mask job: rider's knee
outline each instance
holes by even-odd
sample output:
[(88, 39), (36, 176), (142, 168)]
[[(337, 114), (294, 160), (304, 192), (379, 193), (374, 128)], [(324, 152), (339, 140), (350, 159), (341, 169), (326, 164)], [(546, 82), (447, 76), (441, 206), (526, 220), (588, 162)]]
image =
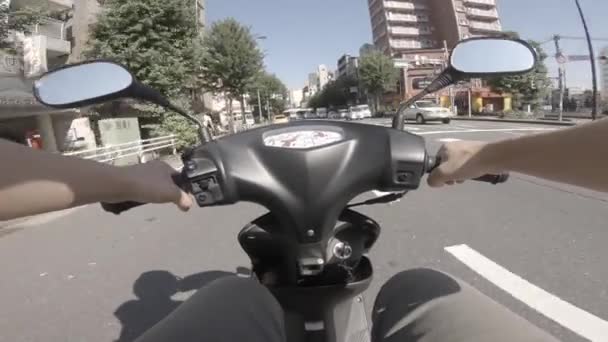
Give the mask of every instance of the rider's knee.
[(450, 295), (459, 292), (461, 288), (459, 281), (450, 275), (440, 271), (428, 268), (417, 268), (400, 272), (391, 278), (383, 285), (375, 302), (389, 302), (397, 300), (401, 302), (419, 303)]

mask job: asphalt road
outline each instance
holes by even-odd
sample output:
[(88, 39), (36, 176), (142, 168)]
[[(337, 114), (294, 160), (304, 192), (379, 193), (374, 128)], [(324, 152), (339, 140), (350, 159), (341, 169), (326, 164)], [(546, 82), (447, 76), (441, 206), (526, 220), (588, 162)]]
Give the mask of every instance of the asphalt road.
[[(153, 205), (142, 207), (118, 217), (103, 213), (98, 206), (88, 206), (53, 221), (0, 233), (0, 267), (2, 274), (0, 285), (0, 341), (115, 341), (123, 331), (125, 339), (134, 336), (175, 307), (188, 294), (165, 292), (170, 286), (169, 273), (181, 277), (201, 272), (218, 271), (235, 272), (238, 267), (248, 267), (248, 260), (236, 242), (236, 235), (244, 225), (264, 212), (263, 208), (248, 203), (229, 207), (196, 209), (184, 215), (171, 206)], [(424, 186), (395, 204), (361, 208), (362, 212), (377, 220), (383, 227), (382, 235), (371, 254), (376, 273), (374, 283), (366, 295), (367, 306), (371, 305), (380, 285), (398, 271), (414, 267), (434, 267), (462, 278), (497, 301), (564, 341), (581, 341), (585, 339), (534, 310), (527, 304), (514, 298), (446, 251), (446, 247), (465, 244), (502, 267), (551, 294), (603, 320), (608, 320), (608, 270), (606, 263), (608, 196), (515, 174), (507, 185), (493, 186), (471, 182), (458, 186), (437, 190)], [(451, 124), (407, 125), (408, 130), (425, 136), (430, 150), (436, 150), (442, 142), (458, 139), (494, 140), (559, 128), (552, 126), (483, 122), (455, 122)], [(365, 123), (389, 126), (388, 120), (367, 120)]]

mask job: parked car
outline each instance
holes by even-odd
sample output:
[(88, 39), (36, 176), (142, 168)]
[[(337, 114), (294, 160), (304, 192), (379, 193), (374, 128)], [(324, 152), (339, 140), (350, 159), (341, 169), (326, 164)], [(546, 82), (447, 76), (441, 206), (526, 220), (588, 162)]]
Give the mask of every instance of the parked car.
[(368, 105), (359, 105), (352, 108), (354, 108), (358, 111), (362, 118), (371, 118), (372, 116), (371, 110), (370, 109)]
[(348, 113), (349, 111), (346, 109), (342, 109), (338, 111), (339, 117), (341, 119), (347, 119)]
[(289, 118), (282, 114), (276, 114), (278, 115), (274, 115), (273, 120), (273, 124), (278, 124), (287, 123), (289, 122)]
[(328, 114), (328, 118), (331, 119), (340, 119), (341, 117), (340, 118), (340, 113), (336, 111), (330, 111)]
[(415, 120), (419, 124), (423, 124), (429, 121), (440, 121), (446, 124), (448, 124), (454, 115), (449, 109), (440, 106), (434, 102), (429, 100), (424, 100), (422, 101), (418, 101), (413, 104), (408, 108), (402, 109), (404, 112), (406, 120)]
[(348, 113), (346, 119), (349, 120), (362, 120), (363, 118), (363, 114), (361, 110), (358, 109), (360, 108), (355, 107), (351, 107), (348, 111)]
[(246, 125), (253, 126), (255, 123), (254, 117), (253, 117), (252, 113), (248, 112), (246, 112), (245, 115), (245, 121)]
[(327, 108), (318, 108), (316, 109), (316, 113), (318, 117), (319, 118), (327, 118), (328, 116), (328, 112)]
[(306, 119), (314, 119), (318, 118), (317, 114), (316, 114), (312, 111), (306, 111), (305, 113), (304, 111), (303, 118)]
[(291, 121), (298, 120), (302, 119), (305, 112), (306, 111), (298, 108), (294, 108), (296, 109), (288, 109), (283, 112), (283, 115)]

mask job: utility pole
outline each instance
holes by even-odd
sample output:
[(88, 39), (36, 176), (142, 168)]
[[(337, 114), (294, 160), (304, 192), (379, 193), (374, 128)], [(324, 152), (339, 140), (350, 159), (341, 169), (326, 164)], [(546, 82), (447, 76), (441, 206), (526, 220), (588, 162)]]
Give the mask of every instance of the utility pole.
[(259, 110), (260, 122), (263, 118), (263, 114), (261, 100), (259, 87), (257, 90), (257, 94), (258, 106)]
[(267, 98), (267, 116), (269, 121), (271, 120), (270, 117), (270, 108), (269, 95)]
[(559, 110), (559, 121), (563, 121), (563, 106), (565, 85), (564, 82), (564, 69), (563, 67), (566, 61), (559, 44), (560, 39), (560, 35), (554, 35), (553, 39), (555, 44), (556, 52), (555, 56), (558, 63), (558, 76), (559, 98), (559, 102), (558, 106)]
[(469, 82), (468, 89), (468, 115), (470, 119), (472, 116), (472, 86)]
[(575, 0), (576, 5), (578, 9), (585, 32), (586, 37), (588, 45), (591, 65), (593, 86), (592, 111), (592, 120), (596, 120), (598, 108), (597, 98), (598, 92), (597, 77), (595, 57), (593, 46), (591, 39), (590, 34), (584, 14), (581, 6), (579, 0)]

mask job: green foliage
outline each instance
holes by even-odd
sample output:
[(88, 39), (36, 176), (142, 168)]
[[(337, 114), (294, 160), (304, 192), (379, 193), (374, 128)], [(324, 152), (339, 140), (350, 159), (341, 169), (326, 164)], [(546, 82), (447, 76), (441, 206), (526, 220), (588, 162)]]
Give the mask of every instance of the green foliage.
[[(508, 93), (512, 95), (513, 99), (513, 109), (521, 109), (524, 105), (529, 104), (536, 109), (548, 95), (550, 92), (551, 82), (548, 76), (548, 70), (544, 62), (548, 56), (543, 50), (539, 43), (530, 39), (528, 42), (538, 53), (539, 61), (533, 70), (529, 73), (523, 75), (499, 77), (488, 80), (488, 84), (494, 91), (502, 93)], [(511, 38), (520, 38), (516, 32), (509, 31), (504, 33), (505, 36)]]
[(248, 27), (243, 26), (234, 19), (229, 18), (213, 24), (203, 39), (200, 59), (202, 84), (207, 89), (215, 93), (225, 93), (233, 98), (240, 99), (252, 85), (263, 68), (263, 55)]
[[(181, 151), (185, 148), (191, 146), (196, 145), (198, 141), (198, 137), (197, 128), (189, 121), (177, 113), (170, 112), (164, 114), (160, 123), (153, 131), (153, 136), (165, 136), (173, 134), (177, 136), (177, 149)], [(173, 102), (181, 108), (189, 109), (188, 102), (186, 99), (182, 98)]]
[(2, 1), (0, 4), (0, 49), (6, 50), (14, 52), (15, 48), (9, 38), (11, 31), (20, 31), (26, 33), (30, 33), (33, 26), (41, 21), (42, 17), (47, 13), (42, 8), (38, 7), (28, 7), (17, 10), (14, 10), (9, 7), (9, 3)]
[(374, 111), (377, 111), (379, 104), (379, 97), (388, 90), (394, 87), (397, 79), (398, 73), (391, 58), (378, 51), (373, 51), (361, 57), (359, 67), (359, 79), (362, 86), (366, 91), (374, 97)]
[(188, 0), (110, 0), (105, 3), (104, 9), (91, 33), (90, 50), (85, 54), (90, 58), (108, 58), (123, 64), (141, 81), (169, 96), (175, 96), (194, 86), (197, 62), (194, 53), (197, 36), (195, 16), (192, 10), (192, 2)]
[[(88, 58), (101, 58), (110, 59), (125, 65), (141, 82), (158, 90), (183, 108), (190, 108), (190, 103), (184, 97), (199, 84), (196, 77), (199, 63), (197, 59), (196, 49), (200, 46), (195, 17), (190, 0), (109, 0), (104, 5), (104, 10), (92, 30), (89, 50), (85, 53)], [(156, 123), (153, 134), (158, 135), (177, 134), (180, 148), (196, 142), (196, 130), (189, 122), (174, 113), (169, 113), (162, 108), (146, 103), (130, 104), (132, 111)]]
[(340, 107), (345, 106), (356, 101), (356, 93), (351, 92), (351, 88), (359, 86), (356, 78), (344, 76), (339, 78), (336, 80), (328, 83), (324, 88), (309, 99), (308, 107), (315, 108), (319, 108)]
[(249, 87), (248, 91), (250, 104), (256, 108), (255, 113), (259, 115), (257, 107), (258, 105), (258, 90), (260, 95), (260, 99), (262, 104), (262, 112), (264, 116), (269, 117), (266, 108), (268, 102), (272, 110), (275, 114), (284, 111), (288, 97), (288, 92), (287, 88), (281, 80), (276, 75), (263, 71), (256, 76), (253, 82)]

